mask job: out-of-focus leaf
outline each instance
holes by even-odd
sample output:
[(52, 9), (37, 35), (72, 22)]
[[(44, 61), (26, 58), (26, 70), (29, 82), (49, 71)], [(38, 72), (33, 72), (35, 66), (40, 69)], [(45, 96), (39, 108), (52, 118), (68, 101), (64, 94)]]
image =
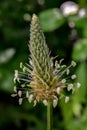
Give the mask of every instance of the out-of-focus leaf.
[(83, 31), (83, 35), (86, 39), (87, 37), (87, 26), (84, 26)]
[[(22, 127), (22, 123), (21, 120), (22, 120), (26, 121), (27, 125), (27, 128), (29, 126), (31, 130), (33, 126), (34, 130), (36, 126), (36, 129), (41, 130), (45, 129), (44, 128), (43, 124), (40, 120), (39, 118), (38, 120), (38, 116), (37, 118), (33, 113), (31, 114), (30, 112), (26, 113), (27, 112), (21, 112), (21, 108), (15, 107), (9, 106), (11, 105), (5, 106), (7, 105), (3, 105), (1, 106), (0, 107), (0, 116), (1, 114), (0, 122), (1, 124), (0, 125), (4, 125), (2, 124), (6, 125), (11, 123), (11, 121), (13, 121), (17, 127)], [(4, 111), (4, 109), (6, 106), (6, 111)], [(32, 124), (33, 123), (36, 125), (32, 126)]]
[(86, 26), (87, 26), (87, 16), (85, 17), (80, 17), (77, 15), (73, 16), (68, 17), (68, 20), (74, 22), (76, 27), (77, 27), (81, 28), (82, 26), (82, 28)]
[(10, 68), (9, 70), (2, 70), (4, 69), (0, 70), (0, 75), (1, 73), (0, 80), (0, 90), (2, 90), (6, 92), (13, 92), (13, 84), (14, 86), (13, 81), (13, 73), (10, 72)]
[[(72, 107), (72, 102), (70, 102), (67, 104), (66, 105), (64, 100), (61, 100), (61, 104), (59, 105), (61, 105), (61, 109), (64, 121), (65, 124), (67, 125), (70, 119), (72, 119), (73, 114)], [(67, 112), (67, 117), (66, 115)], [(69, 112), (69, 110), (70, 110), (70, 111)]]
[(81, 102), (79, 103), (86, 102), (86, 98), (87, 88), (87, 84), (86, 73), (87, 75), (86, 70), (86, 63), (85, 62), (81, 62), (83, 63), (79, 63), (81, 64), (79, 65), (76, 73), (77, 77), (77, 82), (80, 82), (81, 84), (81, 86), (74, 96), (73, 99), (74, 97), (75, 102)]
[(1, 53), (0, 54), (0, 64), (8, 62), (14, 55), (15, 53), (15, 49), (11, 48), (10, 48), (6, 50)]
[(59, 9), (53, 8), (55, 9), (49, 9), (44, 11), (39, 14), (40, 22), (41, 20), (42, 27), (44, 31), (52, 31), (58, 28), (62, 25), (63, 25), (64, 21), (65, 23), (65, 18), (64, 17)]
[(87, 130), (87, 107), (86, 107), (83, 112), (83, 115), (76, 119), (77, 118), (75, 118), (69, 122), (68, 121), (67, 129), (70, 130), (78, 130), (76, 129), (83, 130)]
[(82, 61), (87, 59), (87, 39), (82, 39), (78, 41), (77, 42), (74, 47), (73, 49), (72, 58), (77, 61), (81, 60), (79, 61), (83, 60)]

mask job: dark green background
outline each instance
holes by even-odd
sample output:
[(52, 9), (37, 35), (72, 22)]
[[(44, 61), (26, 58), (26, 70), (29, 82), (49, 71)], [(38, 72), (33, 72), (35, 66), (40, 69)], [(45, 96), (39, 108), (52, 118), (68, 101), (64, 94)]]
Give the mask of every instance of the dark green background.
[[(33, 107), (33, 104), (29, 104), (26, 100), (24, 100), (22, 106), (18, 105), (18, 98), (12, 98), (10, 93), (13, 93), (14, 82), (13, 84), (14, 70), (19, 69), (19, 65), (21, 61), (24, 63), (28, 63), (29, 49), (28, 51), (29, 34), (30, 22), (32, 14), (35, 13), (39, 16), (44, 32), (48, 46), (51, 52), (51, 55), (54, 56), (59, 55), (58, 59), (65, 58), (65, 63), (68, 64), (73, 58), (77, 63), (77, 67), (73, 71), (73, 73), (76, 73), (78, 77), (76, 81), (79, 81), (81, 84), (81, 89), (77, 90), (75, 94), (71, 96), (71, 101), (66, 105), (63, 100), (59, 101), (58, 106), (53, 110), (54, 114), (53, 118), (54, 124), (54, 130), (87, 130), (87, 13), (83, 18), (78, 15), (79, 10), (76, 14), (73, 14), (66, 17), (63, 14), (60, 9), (61, 4), (66, 1), (62, 0), (0, 0), (0, 130), (8, 130), (6, 129), (13, 130), (46, 130), (46, 107), (39, 103), (36, 107)], [(72, 2), (77, 2), (79, 9), (83, 8), (87, 9), (87, 0), (77, 0)], [(72, 21), (75, 25), (72, 29), (69, 25)], [(76, 33), (71, 33), (74, 31)]]

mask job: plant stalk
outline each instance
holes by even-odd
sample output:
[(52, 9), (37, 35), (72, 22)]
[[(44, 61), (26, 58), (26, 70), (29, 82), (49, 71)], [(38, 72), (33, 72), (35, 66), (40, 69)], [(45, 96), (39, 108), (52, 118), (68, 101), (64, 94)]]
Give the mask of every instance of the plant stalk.
[(47, 130), (52, 130), (53, 128), (53, 118), (52, 120), (53, 116), (52, 103), (53, 102), (49, 101), (47, 107)]

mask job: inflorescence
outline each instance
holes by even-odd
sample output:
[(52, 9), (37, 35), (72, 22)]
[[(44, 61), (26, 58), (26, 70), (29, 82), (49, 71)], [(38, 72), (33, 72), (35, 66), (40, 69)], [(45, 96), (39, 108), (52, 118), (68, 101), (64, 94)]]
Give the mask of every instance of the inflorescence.
[[(70, 68), (76, 66), (76, 64), (73, 60), (71, 63), (68, 67), (66, 65), (62, 65), (62, 63), (63, 59), (59, 61), (55, 61), (54, 63), (54, 58), (50, 57), (50, 55), (49, 50), (45, 41), (45, 38), (39, 21), (38, 17), (34, 14), (32, 18), (30, 32), (30, 38), (29, 47), (30, 53), (29, 64), (23, 65), (23, 63), (20, 63), (20, 67), (22, 70), (22, 72), (18, 72), (18, 70), (15, 70), (14, 79), (15, 86), (14, 87), (14, 94), (12, 94), (13, 97), (18, 96), (19, 98), (19, 104), (21, 105), (24, 98), (27, 98), (30, 104), (32, 102), (34, 103), (34, 107), (38, 102), (42, 102), (46, 107), (48, 105), (48, 101), (51, 101), (53, 105), (53, 107), (56, 107), (58, 103), (58, 100), (64, 97), (65, 98), (65, 102), (66, 104), (69, 100), (69, 96), (68, 92), (74, 92), (76, 87), (78, 88), (80, 87), (80, 83), (73, 83), (73, 80), (76, 79), (76, 75), (74, 74), (70, 76)], [(72, 83), (69, 82), (69, 80), (71, 81), (72, 79)]]

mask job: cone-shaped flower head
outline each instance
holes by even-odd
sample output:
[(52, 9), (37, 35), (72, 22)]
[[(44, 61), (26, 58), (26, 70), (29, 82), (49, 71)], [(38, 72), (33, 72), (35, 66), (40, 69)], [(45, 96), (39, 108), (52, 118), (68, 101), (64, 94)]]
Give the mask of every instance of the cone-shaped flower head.
[[(53, 58), (50, 57), (49, 49), (48, 49), (43, 32), (39, 21), (38, 17), (34, 14), (32, 18), (30, 30), (30, 38), (29, 47), (30, 53), (29, 64), (25, 64), (27, 65), (25, 67), (21, 62), (20, 64), (20, 68), (22, 68), (23, 72), (19, 72), (16, 70), (15, 69), (14, 82), (15, 83), (17, 82), (19, 87), (14, 86), (14, 92), (16, 93), (11, 96), (19, 96), (19, 104), (21, 104), (23, 99), (23, 97), (25, 97), (27, 98), (29, 102), (34, 102), (34, 106), (38, 103), (36, 102), (42, 101), (42, 102), (46, 107), (48, 104), (48, 102), (49, 100), (53, 102), (53, 107), (56, 107), (58, 102), (58, 99), (60, 99), (63, 97), (65, 97), (65, 102), (67, 103), (69, 100), (69, 96), (67, 96), (64, 90), (65, 88), (67, 91), (71, 91), (74, 92), (75, 88), (75, 84), (71, 83), (68, 83), (67, 77), (68, 75), (73, 81), (76, 77), (76, 74), (69, 76), (71, 67), (75, 67), (76, 65), (76, 64), (73, 60), (70, 65), (70, 66), (63, 65), (61, 64), (63, 60), (53, 62)], [(80, 83), (77, 83), (77, 87), (79, 88), (80, 87)]]
[(37, 84), (39, 88), (40, 87), (50, 88), (51, 86), (51, 82), (54, 78), (53, 71), (53, 66), (51, 64), (51, 60), (49, 54), (49, 50), (46, 44), (44, 35), (39, 21), (38, 17), (34, 14), (32, 18), (31, 24), (30, 35), (30, 42), (29, 47), (31, 55), (31, 59), (30, 61), (33, 68), (33, 72), (32, 74), (34, 77), (34, 82), (36, 79), (36, 83), (39, 83)]

